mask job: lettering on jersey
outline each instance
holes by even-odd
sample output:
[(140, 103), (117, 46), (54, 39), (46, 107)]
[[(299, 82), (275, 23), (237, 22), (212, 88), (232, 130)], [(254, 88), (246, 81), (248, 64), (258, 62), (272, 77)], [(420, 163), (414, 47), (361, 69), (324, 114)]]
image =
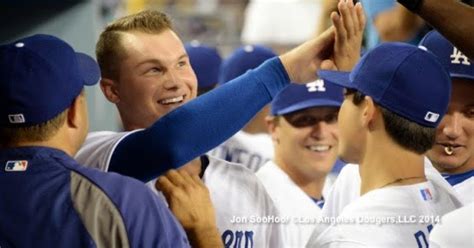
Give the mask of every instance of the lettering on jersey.
[(324, 81), (321, 79), (319, 79), (313, 82), (307, 83), (306, 86), (308, 88), (308, 92), (325, 92), (326, 90)]
[(230, 162), (242, 164), (249, 169), (255, 172), (265, 163), (270, 159), (264, 157), (257, 153), (254, 153), (245, 149), (240, 148), (236, 147), (230, 147), (223, 145), (215, 149), (220, 151), (215, 151), (212, 155), (219, 157), (225, 160)]
[(456, 64), (471, 65), (471, 64), (468, 57), (462, 53), (462, 52), (455, 47), (453, 49), (453, 54), (450, 55), (451, 61), (452, 64)]
[(425, 189), (420, 189), (420, 192), (424, 201), (432, 200), (432, 195), (429, 189), (427, 188), (423, 188)]
[(254, 232), (252, 231), (235, 231), (235, 233), (231, 230), (226, 230), (222, 235), (221, 237), (223, 241), (224, 245), (225, 248), (253, 248), (254, 246), (253, 236)]
[(26, 171), (28, 166), (28, 161), (24, 160), (18, 160), (14, 161), (7, 161), (5, 168), (5, 171), (8, 172), (15, 172)]
[(9, 114), (8, 117), (10, 123), (15, 124), (21, 123), (25, 123), (25, 119), (23, 114)]
[(420, 230), (414, 234), (418, 247), (419, 248), (427, 248), (429, 247), (428, 240), (429, 234), (433, 228), (433, 225), (431, 224), (427, 226), (427, 230), (426, 234), (423, 230)]
[(435, 123), (439, 118), (440, 115), (439, 114), (428, 111), (426, 114), (424, 119), (429, 122)]

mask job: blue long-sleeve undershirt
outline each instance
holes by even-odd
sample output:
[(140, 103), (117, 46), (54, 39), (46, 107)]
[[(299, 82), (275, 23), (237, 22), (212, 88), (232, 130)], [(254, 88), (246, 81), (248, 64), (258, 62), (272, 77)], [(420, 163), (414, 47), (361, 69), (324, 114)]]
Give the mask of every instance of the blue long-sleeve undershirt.
[(275, 57), (267, 61), (257, 68), (249, 71), (243, 75), (187, 103), (164, 116), (148, 128), (131, 134), (124, 138), (117, 146), (113, 153), (109, 166), (109, 170), (141, 180), (145, 182), (157, 177), (169, 169), (178, 168), (222, 143), (236, 133), (282, 89), (289, 84), (289, 78), (279, 58)]

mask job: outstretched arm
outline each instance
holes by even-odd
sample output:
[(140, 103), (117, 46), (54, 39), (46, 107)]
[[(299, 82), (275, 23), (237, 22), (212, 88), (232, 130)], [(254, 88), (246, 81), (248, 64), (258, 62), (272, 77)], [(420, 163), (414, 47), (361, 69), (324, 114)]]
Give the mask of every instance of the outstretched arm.
[[(419, 15), (442, 34), (471, 59), (474, 59), (474, 26), (471, 21), (474, 20), (474, 8), (462, 3), (457, 0), (425, 0), (421, 1), (417, 0), (398, 0), (400, 3)], [(416, 5), (419, 1), (420, 5)]]
[(316, 70), (320, 68), (321, 62), (331, 56), (334, 39), (334, 30), (330, 29), (319, 36), (303, 44), (278, 58), (270, 59), (256, 69), (249, 72), (216, 89), (193, 100), (164, 116), (149, 128), (130, 134), (119, 143), (113, 152), (109, 166), (109, 170), (144, 181), (148, 181), (173, 168), (177, 168), (208, 151), (229, 138), (246, 124), (260, 109), (271, 101), (273, 97), (290, 82), (307, 82), (316, 79)]

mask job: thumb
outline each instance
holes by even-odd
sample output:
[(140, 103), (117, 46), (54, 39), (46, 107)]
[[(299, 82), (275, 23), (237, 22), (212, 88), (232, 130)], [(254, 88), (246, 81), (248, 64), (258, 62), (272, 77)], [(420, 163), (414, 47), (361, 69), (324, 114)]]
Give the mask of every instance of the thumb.
[(337, 66), (335, 64), (332, 60), (327, 59), (327, 60), (322, 61), (320, 68), (323, 70), (338, 70)]

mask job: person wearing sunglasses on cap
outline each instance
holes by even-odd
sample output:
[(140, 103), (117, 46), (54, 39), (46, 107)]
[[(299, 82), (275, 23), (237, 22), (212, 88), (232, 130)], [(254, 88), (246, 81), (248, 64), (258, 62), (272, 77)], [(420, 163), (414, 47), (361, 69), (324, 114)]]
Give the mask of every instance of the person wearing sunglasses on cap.
[(273, 160), (266, 163), (260, 168), (257, 174), (272, 198), (281, 214), (286, 222), (282, 230), (283, 239), (286, 247), (303, 247), (307, 242), (316, 224), (310, 222), (320, 216), (322, 206), (324, 202), (323, 191), (326, 179), (336, 161), (338, 138), (337, 117), (339, 109), (343, 99), (343, 88), (322, 80), (318, 80), (304, 85), (290, 85), (280, 92), (271, 103), (271, 116), (266, 117), (267, 125), (273, 141), (275, 156)]

